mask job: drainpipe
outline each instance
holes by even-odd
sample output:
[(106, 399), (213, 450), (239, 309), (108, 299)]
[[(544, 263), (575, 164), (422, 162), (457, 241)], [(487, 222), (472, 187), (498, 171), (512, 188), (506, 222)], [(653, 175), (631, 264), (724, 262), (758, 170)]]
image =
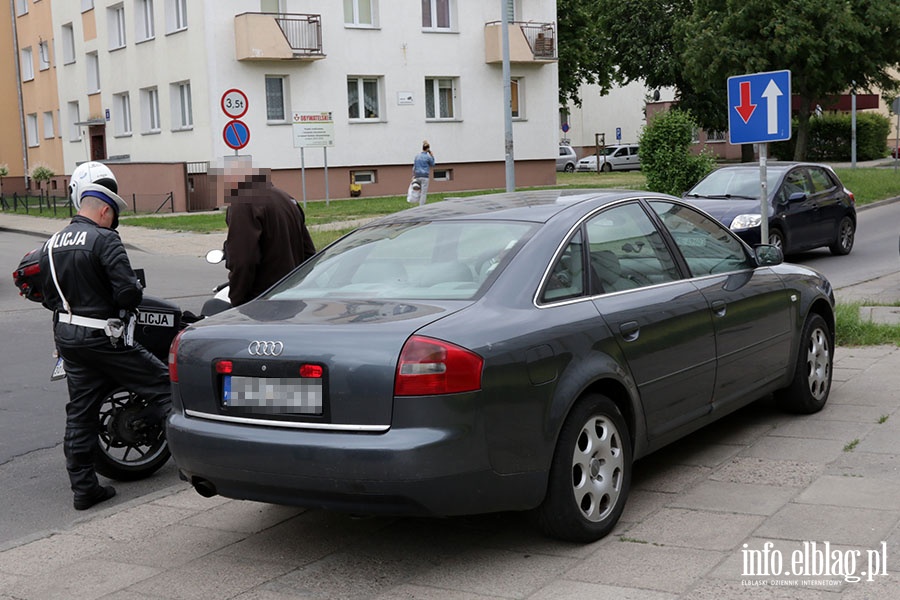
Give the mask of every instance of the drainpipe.
[(12, 34), (14, 50), (14, 59), (16, 82), (17, 97), (19, 113), (21, 142), (23, 154), (24, 179), (27, 187), (28, 186), (29, 172), (28, 157), (26, 135), (24, 107), (20, 61), (21, 60), (17, 34), (17, 19), (15, 5), (15, 0), (9, 0), (10, 10), (12, 25)]

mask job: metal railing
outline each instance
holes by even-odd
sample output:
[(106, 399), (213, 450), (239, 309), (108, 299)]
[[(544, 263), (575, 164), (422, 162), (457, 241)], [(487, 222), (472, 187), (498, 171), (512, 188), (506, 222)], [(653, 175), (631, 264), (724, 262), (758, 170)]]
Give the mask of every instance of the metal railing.
[(279, 14), (273, 15), (295, 55), (322, 55), (322, 40), (321, 19), (320, 15), (306, 14)]
[[(518, 27), (522, 32), (532, 52), (534, 58), (541, 59), (551, 60), (556, 58), (556, 43), (555, 26), (551, 23), (543, 23), (528, 21), (509, 21), (510, 27)], [(502, 21), (494, 21), (486, 24), (493, 26), (501, 26)]]

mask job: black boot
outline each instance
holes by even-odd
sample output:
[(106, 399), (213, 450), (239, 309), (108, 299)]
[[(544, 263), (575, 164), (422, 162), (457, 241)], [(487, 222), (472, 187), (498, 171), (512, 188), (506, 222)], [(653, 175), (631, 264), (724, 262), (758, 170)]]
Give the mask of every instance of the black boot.
[(111, 486), (99, 486), (93, 495), (85, 496), (75, 496), (73, 503), (75, 510), (85, 510), (90, 508), (97, 504), (105, 501), (115, 496), (116, 492), (115, 488)]

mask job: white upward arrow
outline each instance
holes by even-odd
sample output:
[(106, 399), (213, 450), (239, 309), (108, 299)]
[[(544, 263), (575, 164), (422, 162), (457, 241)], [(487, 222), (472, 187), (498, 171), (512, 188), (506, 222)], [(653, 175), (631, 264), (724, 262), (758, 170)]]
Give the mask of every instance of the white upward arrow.
[(761, 96), (766, 99), (767, 105), (767, 134), (776, 134), (778, 131), (778, 110), (777, 97), (784, 95), (772, 78)]

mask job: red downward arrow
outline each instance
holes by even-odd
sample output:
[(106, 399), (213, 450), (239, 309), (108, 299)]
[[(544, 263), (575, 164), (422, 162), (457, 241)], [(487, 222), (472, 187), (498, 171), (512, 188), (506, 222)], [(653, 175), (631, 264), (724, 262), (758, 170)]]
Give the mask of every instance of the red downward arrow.
[(750, 84), (749, 80), (744, 82), (740, 82), (740, 105), (735, 107), (745, 124), (747, 124), (753, 113), (757, 105), (750, 102)]

